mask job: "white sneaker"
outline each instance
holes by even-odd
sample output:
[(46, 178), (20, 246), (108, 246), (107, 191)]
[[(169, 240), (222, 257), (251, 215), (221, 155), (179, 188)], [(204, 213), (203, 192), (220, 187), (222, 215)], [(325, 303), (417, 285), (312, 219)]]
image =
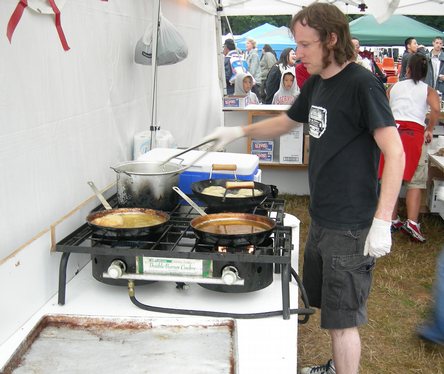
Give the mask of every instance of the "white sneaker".
[(336, 374), (336, 372), (332, 358), (324, 365), (308, 367), (307, 367), (300, 370), (299, 374)]

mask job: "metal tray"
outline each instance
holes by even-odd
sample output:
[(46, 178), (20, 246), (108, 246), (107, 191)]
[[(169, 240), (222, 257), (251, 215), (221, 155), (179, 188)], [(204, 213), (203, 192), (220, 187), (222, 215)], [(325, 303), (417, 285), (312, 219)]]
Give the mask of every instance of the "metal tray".
[(237, 374), (237, 354), (235, 321), (230, 319), (216, 319), (206, 320), (186, 318), (160, 318), (156, 319), (91, 317), (87, 316), (45, 315), (37, 324), (20, 345), (1, 371), (5, 374), (36, 373), (109, 373), (118, 372), (122, 374), (146, 373), (167, 374), (176, 372), (183, 374)]

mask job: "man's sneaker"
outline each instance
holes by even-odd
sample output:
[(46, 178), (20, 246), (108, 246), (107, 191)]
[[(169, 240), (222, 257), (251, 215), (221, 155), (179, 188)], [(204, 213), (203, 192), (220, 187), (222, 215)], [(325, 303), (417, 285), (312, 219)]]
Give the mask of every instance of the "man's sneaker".
[(405, 223), (401, 221), (399, 216), (398, 215), (396, 219), (391, 221), (391, 232), (393, 233), (401, 229), (404, 224)]
[(412, 239), (419, 242), (424, 243), (426, 240), (422, 233), (420, 229), (420, 224), (414, 222), (414, 221), (410, 220), (406, 220), (403, 226), (402, 225), (402, 230), (406, 233), (410, 235)]
[(299, 374), (336, 374), (336, 372), (332, 358), (324, 365), (309, 367), (308, 367), (301, 369)]

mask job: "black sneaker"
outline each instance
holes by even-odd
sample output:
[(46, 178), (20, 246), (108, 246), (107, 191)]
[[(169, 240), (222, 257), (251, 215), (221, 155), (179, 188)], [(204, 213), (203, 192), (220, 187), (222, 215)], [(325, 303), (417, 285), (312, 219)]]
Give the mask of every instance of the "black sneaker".
[(336, 372), (332, 358), (324, 365), (308, 367), (307, 367), (300, 370), (299, 374), (336, 374)]

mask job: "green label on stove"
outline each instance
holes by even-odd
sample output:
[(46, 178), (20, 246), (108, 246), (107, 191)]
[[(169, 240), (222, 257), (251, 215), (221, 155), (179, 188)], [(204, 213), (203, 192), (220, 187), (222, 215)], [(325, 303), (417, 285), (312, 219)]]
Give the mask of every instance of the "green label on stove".
[(138, 257), (138, 273), (143, 274), (154, 274), (177, 275), (186, 275), (208, 277), (212, 277), (212, 261), (210, 260), (187, 259), (173, 258), (145, 257)]

